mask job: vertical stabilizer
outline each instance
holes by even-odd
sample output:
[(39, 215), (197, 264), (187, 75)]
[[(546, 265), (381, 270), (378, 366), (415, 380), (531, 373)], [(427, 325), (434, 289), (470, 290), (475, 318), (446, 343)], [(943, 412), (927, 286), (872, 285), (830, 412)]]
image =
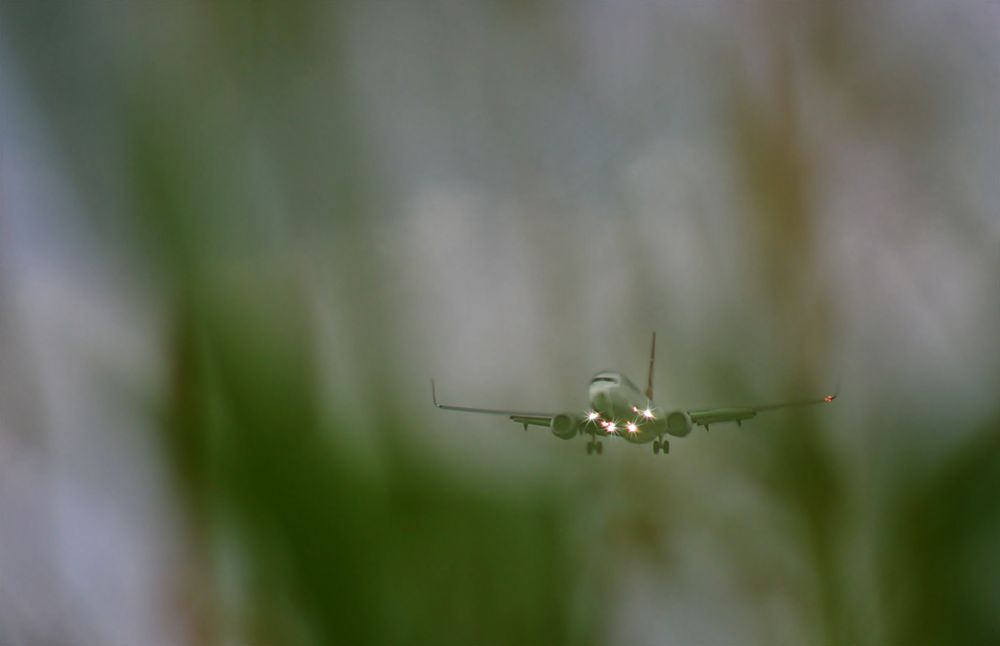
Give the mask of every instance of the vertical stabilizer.
[(649, 401), (653, 401), (653, 376), (655, 356), (656, 335), (655, 330), (652, 335), (652, 341), (650, 358), (646, 391), (645, 394)]

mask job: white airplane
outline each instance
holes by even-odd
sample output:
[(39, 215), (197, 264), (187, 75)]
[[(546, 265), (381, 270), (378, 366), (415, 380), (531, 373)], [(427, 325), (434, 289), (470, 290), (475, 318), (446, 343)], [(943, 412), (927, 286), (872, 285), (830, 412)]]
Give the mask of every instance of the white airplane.
[(656, 336), (653, 332), (647, 387), (644, 393), (620, 372), (604, 371), (597, 374), (590, 380), (589, 391), (590, 409), (582, 413), (539, 413), (467, 407), (442, 404), (437, 401), (435, 385), (431, 379), (432, 401), (439, 409), (508, 416), (512, 421), (522, 424), (526, 432), (529, 425), (548, 427), (557, 438), (568, 440), (579, 435), (590, 435), (586, 453), (602, 453), (603, 447), (599, 437), (618, 437), (635, 444), (644, 444), (652, 441), (654, 453), (669, 453), (669, 441), (663, 436), (686, 437), (695, 425), (703, 426), (707, 431), (712, 424), (735, 422), (739, 425), (763, 411), (833, 402), (838, 397), (836, 393), (813, 399), (775, 404), (693, 410), (666, 410), (653, 404), (653, 372)]

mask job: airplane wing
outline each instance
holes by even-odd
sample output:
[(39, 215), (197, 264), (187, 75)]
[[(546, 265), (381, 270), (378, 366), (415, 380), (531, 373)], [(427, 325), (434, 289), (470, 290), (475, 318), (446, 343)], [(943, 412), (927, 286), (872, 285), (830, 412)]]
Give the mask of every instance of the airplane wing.
[(758, 412), (788, 408), (800, 407), (832, 402), (838, 395), (833, 393), (820, 398), (781, 403), (756, 406), (719, 408), (688, 411), (692, 423), (703, 426), (707, 429), (711, 424), (729, 422), (735, 422), (739, 424), (745, 420), (751, 419), (756, 416)]
[(513, 421), (523, 425), (534, 425), (548, 427), (552, 424), (552, 419), (559, 414), (553, 413), (544, 413), (480, 408), (442, 404), (437, 401), (434, 381), (431, 379), (432, 397), (433, 404), (437, 407), (441, 409), (475, 413), (507, 416)]

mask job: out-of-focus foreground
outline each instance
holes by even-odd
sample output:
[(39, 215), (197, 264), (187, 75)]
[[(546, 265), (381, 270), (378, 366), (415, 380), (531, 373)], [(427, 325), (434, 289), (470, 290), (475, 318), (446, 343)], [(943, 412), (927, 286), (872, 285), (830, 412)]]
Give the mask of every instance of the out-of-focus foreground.
[[(1000, 98), (1000, 5), (994, 2), (701, 2), (158, 2), (38, 3), (2, 0), (0, 4), (0, 644), (744, 644), (1000, 644)], [(499, 407), (582, 411), (587, 378), (610, 367), (642, 379), (649, 331), (658, 330), (657, 400), (679, 408), (757, 402), (820, 394), (841, 378), (837, 405), (769, 416), (676, 441), (669, 457), (612, 441), (599, 459), (545, 431), (432, 409), (426, 379), (434, 374), (450, 399)]]

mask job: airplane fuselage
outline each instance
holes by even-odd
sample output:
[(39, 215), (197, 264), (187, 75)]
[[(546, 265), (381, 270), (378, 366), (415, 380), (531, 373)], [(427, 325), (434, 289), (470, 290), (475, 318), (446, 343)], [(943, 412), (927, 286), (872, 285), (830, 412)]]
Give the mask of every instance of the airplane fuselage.
[(649, 442), (661, 436), (666, 430), (666, 421), (662, 410), (657, 407), (624, 375), (618, 372), (604, 371), (592, 377), (589, 388), (589, 399), (592, 416), (595, 412), (599, 417), (585, 421), (583, 432), (595, 435), (616, 435), (630, 442), (640, 444)]

